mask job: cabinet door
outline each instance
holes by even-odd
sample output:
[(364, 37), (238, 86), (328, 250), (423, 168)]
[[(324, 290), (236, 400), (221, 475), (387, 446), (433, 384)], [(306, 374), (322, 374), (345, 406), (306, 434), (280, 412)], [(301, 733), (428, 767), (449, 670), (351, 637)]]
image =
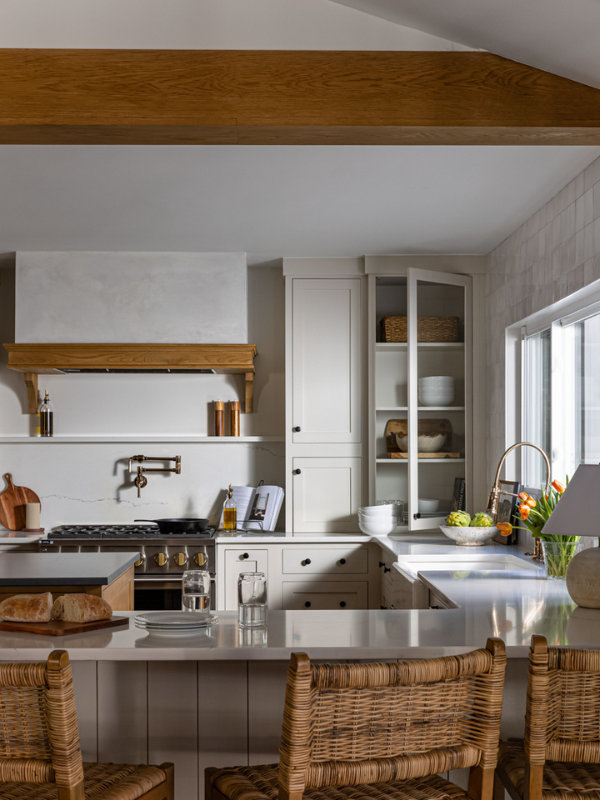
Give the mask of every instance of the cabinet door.
[(294, 443), (361, 443), (361, 278), (351, 279), (294, 279), (292, 293), (292, 421)]
[(329, 610), (350, 609), (355, 610), (368, 608), (368, 583), (364, 581), (340, 582), (328, 582), (316, 581), (284, 581), (282, 584), (283, 610)]
[(361, 459), (357, 457), (340, 457), (336, 458), (293, 458), (293, 518), (294, 532), (350, 532), (358, 530), (357, 513), (361, 498)]
[(225, 588), (225, 610), (237, 610), (238, 606), (237, 588), (238, 578), (241, 572), (263, 572), (267, 575), (268, 553), (266, 549), (234, 548), (225, 550), (225, 568), (224, 572)]

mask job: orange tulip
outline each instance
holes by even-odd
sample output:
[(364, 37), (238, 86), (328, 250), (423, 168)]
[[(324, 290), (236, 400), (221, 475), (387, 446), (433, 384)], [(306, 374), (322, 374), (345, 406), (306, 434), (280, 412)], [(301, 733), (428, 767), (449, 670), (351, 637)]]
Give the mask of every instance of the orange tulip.
[(559, 481), (556, 480), (552, 481), (551, 485), (558, 493), (562, 495), (565, 490), (565, 488)]
[(522, 492), (518, 494), (518, 499), (522, 501), (522, 502), (526, 502), (529, 497), (528, 493)]
[(537, 502), (536, 501), (533, 497), (529, 497), (527, 501), (526, 501), (528, 506), (533, 509), (534, 508), (537, 506)]
[(498, 529), (503, 536), (507, 536), (512, 533), (513, 527), (511, 523), (507, 522), (502, 522), (497, 525)]
[(519, 510), (521, 518), (522, 521), (526, 520), (530, 514), (531, 510), (531, 508), (527, 505), (522, 505)]

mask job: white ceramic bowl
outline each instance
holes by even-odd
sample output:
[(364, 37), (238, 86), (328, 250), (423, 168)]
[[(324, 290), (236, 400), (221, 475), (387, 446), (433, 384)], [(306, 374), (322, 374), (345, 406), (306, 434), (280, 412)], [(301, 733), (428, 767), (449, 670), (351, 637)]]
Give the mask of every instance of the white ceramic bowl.
[(398, 513), (396, 507), (392, 504), (387, 505), (369, 506), (359, 508), (359, 513), (365, 516), (374, 517), (385, 517), (391, 515), (395, 515)]
[(455, 395), (454, 388), (448, 388), (450, 389), (440, 390), (419, 389), (418, 396), (420, 405), (427, 406), (449, 406), (454, 400)]
[(388, 518), (383, 518), (380, 520), (367, 521), (359, 519), (359, 528), (363, 533), (371, 535), (385, 535), (393, 533), (396, 527), (397, 521), (395, 516)]
[(446, 386), (454, 384), (454, 377), (450, 376), (431, 376), (418, 379), (418, 386)]
[(392, 519), (397, 519), (398, 514), (394, 513), (389, 513), (385, 515), (373, 515), (365, 514), (359, 511), (358, 514), (358, 519), (361, 521), (378, 523), (379, 522), (386, 522)]
[(438, 511), (440, 506), (441, 501), (437, 499), (419, 498), (418, 503), (418, 511), (421, 513), (434, 513)]
[(498, 532), (498, 528), (494, 526), (492, 527), (460, 527), (440, 526), (440, 530), (448, 537), (453, 540), (459, 545), (468, 546), (482, 546)]
[[(438, 452), (442, 449), (446, 442), (447, 434), (434, 434), (432, 435), (418, 435), (418, 452)], [(403, 452), (408, 452), (408, 436), (401, 436), (396, 433), (396, 439), (399, 449)]]

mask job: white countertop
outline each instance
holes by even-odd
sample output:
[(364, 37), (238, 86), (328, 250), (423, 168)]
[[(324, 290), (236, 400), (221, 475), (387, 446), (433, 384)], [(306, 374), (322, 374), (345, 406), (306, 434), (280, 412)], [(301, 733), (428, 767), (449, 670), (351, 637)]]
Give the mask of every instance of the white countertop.
[[(239, 629), (236, 612), (218, 612), (218, 623), (212, 627), (211, 636), (182, 640), (151, 637), (133, 626), (134, 611), (126, 614), (130, 621), (127, 627), (64, 637), (48, 637), (0, 632), (0, 660), (35, 660), (45, 658), (51, 649), (66, 648), (72, 660), (163, 660), (287, 660), (292, 652), (306, 652), (314, 659), (365, 659), (430, 657), (456, 654), (483, 646), (490, 635), (504, 638), (509, 658), (526, 658), (532, 633), (542, 634), (553, 644), (600, 649), (600, 610), (577, 608), (567, 595), (565, 581), (547, 581), (539, 571), (423, 571), (419, 574), (435, 591), (458, 604), (458, 608), (434, 610), (400, 610), (270, 611), (265, 629), (250, 633)], [(470, 549), (457, 546), (444, 538), (427, 536), (386, 537), (376, 540), (400, 561), (404, 554), (445, 554), (449, 556), (493, 553), (497, 554), (518, 553), (515, 549), (497, 545)], [(353, 541), (354, 537), (335, 536), (307, 537), (303, 541)], [(375, 541), (371, 537), (357, 536), (359, 542)], [(273, 537), (253, 537), (262, 542), (273, 541)]]

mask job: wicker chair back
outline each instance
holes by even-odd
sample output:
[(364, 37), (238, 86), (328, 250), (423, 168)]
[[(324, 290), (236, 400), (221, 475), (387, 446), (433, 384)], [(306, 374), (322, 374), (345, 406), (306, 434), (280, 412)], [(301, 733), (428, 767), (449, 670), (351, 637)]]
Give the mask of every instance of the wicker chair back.
[(476, 766), (493, 771), (496, 764), (506, 659), (503, 642), (490, 639), (486, 648), (460, 656), (392, 663), (311, 665), (308, 656), (299, 653), (293, 658), (288, 674), (279, 772), (280, 797), (300, 793), (306, 788), (388, 782), (431, 775), (454, 769)]
[(525, 739), (525, 749), (532, 765), (543, 765), (546, 760), (552, 761), (600, 764), (600, 652), (547, 646), (546, 639), (534, 635), (530, 652)]

